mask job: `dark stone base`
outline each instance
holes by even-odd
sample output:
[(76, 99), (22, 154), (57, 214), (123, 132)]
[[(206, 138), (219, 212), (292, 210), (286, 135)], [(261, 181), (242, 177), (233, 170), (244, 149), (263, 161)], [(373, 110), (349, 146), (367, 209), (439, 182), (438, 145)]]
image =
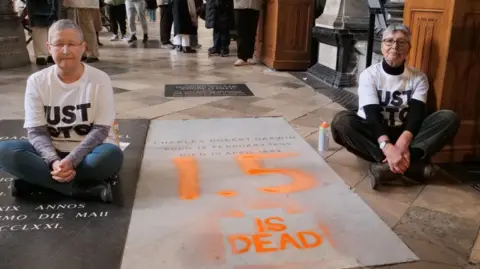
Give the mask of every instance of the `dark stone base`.
[(366, 40), (368, 36), (368, 30), (363, 29), (359, 30), (349, 29), (332, 29), (317, 27), (313, 27), (313, 36), (318, 42), (333, 46), (338, 48), (337, 56), (336, 71), (319, 63), (318, 63), (311, 67), (308, 71), (311, 74), (326, 82), (327, 84), (336, 88), (356, 86), (356, 74), (357, 58), (354, 45), (357, 40)]
[(22, 66), (26, 65), (30, 63), (28, 52), (26, 48), (26, 41), (24, 31), (22, 26), (20, 20), (16, 14), (0, 14), (0, 69), (13, 68)]
[(323, 81), (328, 85), (336, 88), (340, 88), (351, 87), (356, 85), (356, 78), (355, 73), (343, 73), (333, 70), (330, 68), (319, 63), (316, 64), (308, 69), (308, 73), (316, 77), (321, 79)]
[[(150, 121), (141, 119), (134, 120), (119, 120), (120, 141), (129, 144), (124, 151), (124, 163), (119, 175), (119, 180), (113, 184), (114, 200), (113, 204), (105, 204), (96, 201), (78, 200), (50, 193), (41, 194), (15, 198), (11, 196), (9, 187), (13, 177), (0, 169), (0, 248), (2, 252), (0, 259), (0, 269), (27, 269), (32, 268), (67, 269), (84, 269), (88, 268), (119, 269), (121, 264), (136, 192), (136, 187), (142, 162), (145, 143)], [(26, 140), (26, 132), (22, 120), (1, 120), (0, 125), (0, 143), (5, 140)]]

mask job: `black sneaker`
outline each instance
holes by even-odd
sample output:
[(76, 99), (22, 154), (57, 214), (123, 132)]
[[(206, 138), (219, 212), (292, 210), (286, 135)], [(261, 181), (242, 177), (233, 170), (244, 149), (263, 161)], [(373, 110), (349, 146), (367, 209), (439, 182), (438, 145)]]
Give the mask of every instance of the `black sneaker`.
[(47, 65), (47, 59), (45, 58), (36, 58), (36, 64), (39, 66), (43, 66)]
[(99, 61), (99, 58), (95, 57), (87, 57), (85, 61), (87, 63), (93, 63)]
[(183, 47), (182, 50), (183, 53), (195, 53), (198, 52), (194, 49), (193, 49), (189, 46), (185, 47)]
[(229, 57), (230, 55), (229, 54), (229, 50), (222, 50), (220, 54), (221, 57)]
[(370, 185), (372, 189), (376, 190), (380, 186), (386, 181), (397, 179), (399, 175), (397, 175), (391, 171), (388, 163), (372, 163), (369, 170), (372, 175), (370, 182)]
[(52, 56), (48, 56), (47, 59), (47, 63), (55, 64), (53, 63), (55, 63), (53, 57)]
[(40, 187), (32, 184), (22, 179), (15, 179), (11, 181), (10, 185), (10, 189), (12, 197), (26, 197), (31, 195), (35, 193), (41, 193), (43, 189)]
[(132, 43), (138, 40), (136, 37), (136, 35), (132, 35), (128, 41), (128, 43)]
[(415, 163), (416, 164), (411, 164), (410, 166), (405, 173), (405, 176), (410, 179), (421, 183), (424, 183), (429, 179), (433, 178), (438, 170), (435, 166), (431, 164)]
[(220, 51), (215, 48), (216, 47), (212, 47), (208, 49), (208, 55), (211, 56), (218, 56), (220, 55)]
[(148, 41), (148, 34), (144, 34), (143, 38), (143, 42), (145, 45)]
[(113, 197), (111, 185), (110, 183), (105, 182), (92, 187), (84, 188), (80, 189), (76, 189), (73, 195), (75, 197), (88, 199), (92, 198), (95, 199), (99, 199), (103, 202), (105, 203), (109, 203), (113, 201)]

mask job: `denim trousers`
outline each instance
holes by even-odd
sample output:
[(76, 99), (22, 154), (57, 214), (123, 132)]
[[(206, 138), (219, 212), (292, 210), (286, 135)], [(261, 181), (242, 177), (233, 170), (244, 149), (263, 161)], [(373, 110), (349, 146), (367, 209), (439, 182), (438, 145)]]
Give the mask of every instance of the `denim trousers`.
[[(72, 181), (67, 183), (62, 183), (58, 182), (52, 178), (50, 168), (27, 140), (9, 140), (0, 142), (0, 168), (15, 177), (34, 185), (53, 190), (67, 196), (73, 195), (75, 188), (81, 188), (83, 184), (101, 183), (118, 173), (123, 163), (123, 153), (119, 147), (115, 145), (106, 143), (98, 146), (84, 158), (82, 162), (75, 168), (76, 174)], [(68, 153), (58, 152), (60, 158), (64, 158)]]

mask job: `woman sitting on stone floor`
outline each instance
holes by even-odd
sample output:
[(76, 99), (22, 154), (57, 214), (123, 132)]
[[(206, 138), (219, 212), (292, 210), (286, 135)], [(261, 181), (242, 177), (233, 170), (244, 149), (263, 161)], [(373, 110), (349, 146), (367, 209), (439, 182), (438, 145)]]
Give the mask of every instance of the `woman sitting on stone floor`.
[(349, 151), (366, 160), (372, 162), (370, 169), (372, 176), (371, 186), (375, 189), (379, 185), (387, 181), (396, 179), (403, 175), (410, 179), (421, 182), (433, 176), (435, 171), (434, 166), (429, 163), (429, 159), (446, 145), (456, 134), (459, 128), (459, 119), (453, 111), (441, 110), (428, 115), (426, 105), (429, 86), (427, 76), (420, 71), (406, 65), (406, 60), (411, 48), (411, 32), (407, 26), (400, 24), (392, 24), (383, 32), (382, 47), (383, 61), (368, 68), (360, 74), (358, 87), (359, 109), (357, 113), (349, 111), (342, 111), (335, 116), (331, 126), (333, 139)]
[(17, 178), (11, 186), (16, 193), (26, 195), (34, 190), (47, 189), (69, 196), (81, 198), (98, 198), (105, 202), (111, 202), (112, 196), (110, 178), (118, 173), (123, 163), (123, 152), (115, 143), (115, 134), (111, 127), (115, 121), (114, 97), (110, 79), (107, 73), (80, 62), (86, 46), (81, 29), (72, 20), (59, 20), (49, 28), (47, 46), (56, 64), (33, 74), (28, 78), (25, 97), (25, 120), (24, 125), (28, 133), (28, 141), (8, 141), (0, 142), (0, 168)]

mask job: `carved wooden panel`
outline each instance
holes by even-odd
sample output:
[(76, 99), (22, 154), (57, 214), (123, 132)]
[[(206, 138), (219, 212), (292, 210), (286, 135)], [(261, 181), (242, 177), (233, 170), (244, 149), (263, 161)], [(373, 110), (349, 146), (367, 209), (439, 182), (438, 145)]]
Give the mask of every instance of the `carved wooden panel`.
[(261, 48), (257, 48), (257, 55), (260, 55), (260, 59), (268, 66), (274, 69), (281, 70), (307, 70), (310, 64), (310, 50), (311, 30), (313, 23), (314, 0), (267, 0), (266, 5), (262, 14), (262, 23), (261, 35), (257, 39), (257, 45), (261, 45)]

